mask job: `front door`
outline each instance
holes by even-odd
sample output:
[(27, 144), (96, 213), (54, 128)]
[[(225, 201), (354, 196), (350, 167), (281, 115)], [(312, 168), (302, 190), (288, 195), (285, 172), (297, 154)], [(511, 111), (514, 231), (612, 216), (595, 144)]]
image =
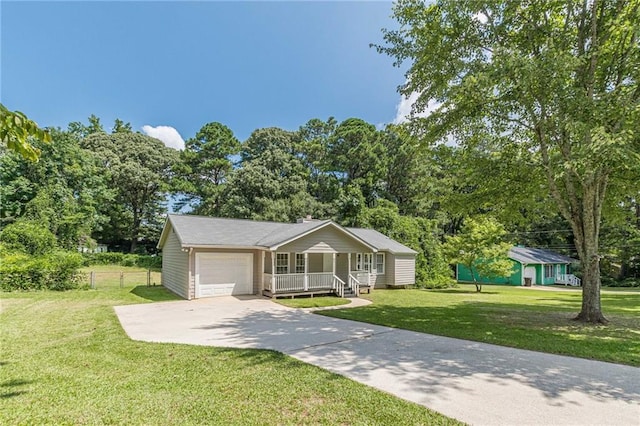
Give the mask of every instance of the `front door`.
[(524, 274), (524, 278), (530, 278), (531, 280), (532, 285), (533, 285), (537, 284), (536, 279), (536, 268), (533, 266), (526, 266), (525, 269)]

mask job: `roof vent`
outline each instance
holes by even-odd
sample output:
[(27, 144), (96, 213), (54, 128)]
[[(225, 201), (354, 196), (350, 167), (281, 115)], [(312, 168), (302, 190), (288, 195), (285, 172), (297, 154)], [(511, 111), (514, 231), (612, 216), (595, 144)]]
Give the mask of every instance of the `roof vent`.
[(318, 221), (317, 219), (313, 219), (311, 215), (307, 215), (306, 217), (302, 218), (298, 218), (296, 222), (299, 223), (305, 223), (309, 222)]

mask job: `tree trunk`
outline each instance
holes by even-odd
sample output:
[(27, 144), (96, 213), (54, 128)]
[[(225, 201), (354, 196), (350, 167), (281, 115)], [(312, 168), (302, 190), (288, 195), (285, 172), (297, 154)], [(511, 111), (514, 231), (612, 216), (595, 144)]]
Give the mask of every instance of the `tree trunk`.
[(582, 265), (583, 274), (582, 281), (582, 306), (581, 311), (575, 319), (584, 322), (598, 324), (596, 323), (604, 324), (608, 322), (602, 313), (600, 291), (601, 287), (600, 270), (600, 258), (597, 249), (597, 235), (589, 235), (584, 228), (582, 233), (576, 240), (576, 244)]
[(608, 322), (602, 313), (600, 291), (601, 284), (600, 275), (599, 256), (595, 253), (587, 256), (587, 259), (582, 260), (583, 264), (583, 276), (582, 283), (583, 287), (582, 294), (582, 306), (581, 311), (574, 320), (597, 324), (597, 323), (604, 324)]
[(131, 232), (131, 238), (130, 253), (135, 253), (137, 246), (137, 240), (139, 235), (139, 231), (141, 222), (140, 215), (137, 209), (134, 208), (133, 215), (133, 220)]
[(608, 322), (602, 313), (600, 291), (601, 287), (600, 270), (600, 257), (598, 252), (599, 244), (599, 235), (603, 189), (607, 180), (601, 181), (594, 179), (589, 181), (590, 185), (584, 185), (584, 197), (582, 201), (582, 210), (580, 215), (572, 217), (570, 221), (573, 228), (577, 251), (582, 265), (583, 274), (582, 283), (582, 306), (581, 311), (575, 319), (579, 321), (596, 324), (604, 324)]
[(473, 281), (474, 284), (476, 288), (476, 292), (481, 292), (482, 288), (482, 284), (477, 281), (475, 273), (474, 273), (472, 264), (471, 263), (468, 267), (472, 277)]

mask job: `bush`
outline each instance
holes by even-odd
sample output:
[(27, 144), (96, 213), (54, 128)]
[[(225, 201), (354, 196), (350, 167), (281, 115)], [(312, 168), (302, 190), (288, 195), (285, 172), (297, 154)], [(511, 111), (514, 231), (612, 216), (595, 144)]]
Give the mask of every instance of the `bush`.
[(54, 251), (57, 246), (57, 241), (55, 235), (46, 227), (36, 222), (24, 220), (19, 220), (5, 227), (0, 234), (0, 240), (10, 249), (37, 256)]
[(4, 291), (23, 290), (65, 290), (77, 288), (80, 281), (80, 274), (78, 270), (82, 263), (82, 258), (80, 254), (72, 252), (58, 251), (39, 256), (32, 256), (16, 251), (3, 253), (0, 262), (0, 289)]
[(602, 284), (603, 286), (614, 287), (640, 287), (640, 279), (636, 278), (625, 278), (627, 279), (619, 280), (611, 280), (609, 283), (608, 281), (605, 285), (605, 280), (602, 280)]

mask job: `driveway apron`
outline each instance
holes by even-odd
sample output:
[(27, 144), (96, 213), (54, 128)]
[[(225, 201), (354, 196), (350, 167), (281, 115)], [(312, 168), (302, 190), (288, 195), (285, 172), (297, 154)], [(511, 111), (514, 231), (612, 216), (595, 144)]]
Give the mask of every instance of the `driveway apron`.
[(208, 299), (121, 306), (115, 308), (123, 328), (132, 339), (153, 342), (167, 342), (214, 346), (276, 350), (421, 405), (470, 424), (491, 425), (640, 425), (640, 368), (509, 348), (326, 317), (298, 309), (287, 308), (262, 298), (219, 297)]

